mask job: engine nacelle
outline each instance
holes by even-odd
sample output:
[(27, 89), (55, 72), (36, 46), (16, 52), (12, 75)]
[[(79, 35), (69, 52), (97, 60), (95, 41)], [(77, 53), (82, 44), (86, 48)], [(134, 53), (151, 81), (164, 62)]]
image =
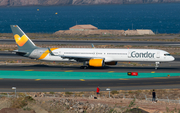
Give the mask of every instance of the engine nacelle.
[(111, 61), (113, 62), (105, 62), (105, 65), (117, 65), (117, 62), (115, 61)]
[(90, 59), (89, 62), (89, 66), (98, 67), (103, 67), (104, 65), (104, 60), (102, 59)]

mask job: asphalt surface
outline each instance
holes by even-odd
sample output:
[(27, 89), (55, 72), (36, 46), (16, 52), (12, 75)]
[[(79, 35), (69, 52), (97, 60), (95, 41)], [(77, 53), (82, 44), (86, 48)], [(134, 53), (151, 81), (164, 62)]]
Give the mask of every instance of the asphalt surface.
[[(116, 80), (87, 80), (83, 81), (77, 80), (26, 80), (12, 79), (14, 80), (8, 79), (0, 79), (0, 91), (3, 92), (10, 92), (12, 91), (11, 87), (17, 87), (17, 91), (32, 92), (32, 91), (36, 92), (63, 91), (94, 91), (98, 85), (102, 88), (100, 89), (105, 91), (107, 87), (111, 88), (111, 90), (125, 90), (146, 89), (157, 89), (176, 88), (180, 88), (180, 77), (164, 77), (166, 78), (160, 78), (142, 79), (138, 79)], [(175, 56), (176, 60), (172, 62), (162, 63), (158, 69), (159, 70), (154, 70), (154, 66), (144, 66), (142, 67), (138, 66), (134, 66), (131, 67), (127, 66), (108, 66), (100, 68), (92, 68), (84, 70), (85, 69), (80, 69), (79, 66), (75, 66), (53, 65), (36, 65), (30, 64), (32, 65), (26, 64), (25, 65), (19, 64), (1, 64), (0, 66), (0, 70), (17, 70), (24, 71), (28, 70), (35, 71), (66, 71), (70, 70), (72, 72), (111, 72), (109, 71), (118, 72), (145, 72), (149, 73), (154, 72), (158, 73), (159, 72), (180, 73), (180, 56)], [(24, 58), (8, 52), (0, 52), (0, 59), (7, 59), (5, 58), (15, 59)], [(149, 63), (146, 62), (148, 65)]]
[[(55, 92), (62, 91), (95, 91), (96, 87), (99, 86), (101, 87), (101, 91), (105, 91), (107, 87), (112, 89), (110, 90), (125, 90), (146, 89), (161, 89), (176, 88), (180, 88), (180, 76), (176, 77), (170, 77), (172, 76), (168, 77), (159, 77), (144, 79), (131, 79), (101, 80), (102, 79), (96, 80), (82, 80), (84, 81), (78, 80), (46, 80), (40, 79), (42, 80), (34, 79), (12, 79), (14, 80), (8, 79), (0, 79), (0, 92), (12, 92), (12, 87), (17, 87), (17, 91), (22, 92), (47, 92), (51, 91)], [(118, 72), (145, 72), (149, 73), (153, 72), (157, 73), (159, 72), (180, 73), (180, 67), (174, 66), (176, 67), (161, 67), (157, 70), (156, 70), (152, 67), (112, 67), (98, 68), (86, 69), (88, 70), (81, 69), (77, 66), (70, 66), (40, 65), (12, 65), (9, 64), (5, 65), (0, 65), (0, 70), (14, 70), (19, 71), (17, 70), (26, 71), (58, 71), (85, 72), (107, 72), (111, 71)]]
[(28, 58), (17, 55), (11, 52), (1, 51), (0, 52), (0, 59), (8, 59), (6, 58), (11, 59), (28, 59)]
[(146, 89), (161, 89), (176, 88), (180, 88), (180, 77), (175, 77), (171, 78), (163, 78), (143, 79), (139, 79), (119, 80), (88, 80), (84, 81), (72, 80), (38, 80), (40, 81), (32, 80), (22, 80), (16, 79), (18, 80), (12, 79), (14, 80), (8, 79), (1, 79), (0, 82), (0, 91), (3, 92), (13, 92), (12, 87), (16, 87), (18, 92), (47, 92), (51, 91), (55, 92), (72, 91), (95, 91), (97, 86), (100, 86), (101, 91), (105, 91), (107, 89), (105, 88), (110, 88), (112, 90), (127, 90)]
[[(110, 44), (110, 45), (114, 44), (112, 45), (155, 45), (160, 46), (158, 45), (165, 46), (180, 46), (180, 42), (166, 42), (158, 41), (160, 42), (156, 41), (89, 41), (91, 40), (85, 41), (78, 41), (72, 40), (74, 41), (69, 40), (65, 41), (61, 40), (31, 40), (36, 44), (47, 44), (47, 45), (51, 44), (49, 45), (54, 44), (67, 44), (82, 45), (88, 45), (86, 44), (90, 45), (92, 44), (99, 45)], [(0, 44), (15, 44), (15, 40), (13, 39), (0, 39)]]
[[(165, 64), (161, 64), (159, 68), (156, 71), (154, 67), (155, 66), (131, 66), (133, 67), (127, 66), (108, 66), (96, 68), (90, 67), (92, 68), (86, 69), (81, 69), (80, 66), (72, 66), (56, 65), (52, 65), (30, 64), (4, 64), (0, 65), (0, 70), (9, 70), (24, 71), (28, 70), (35, 71), (61, 71), (66, 72), (64, 71), (77, 72), (111, 72), (109, 71), (118, 72), (141, 72), (150, 73), (154, 71), (156, 72), (163, 73), (161, 72), (168, 73), (180, 73), (180, 63), (175, 63), (174, 65), (171, 63), (163, 63)], [(170, 66), (167, 66), (168, 65)]]

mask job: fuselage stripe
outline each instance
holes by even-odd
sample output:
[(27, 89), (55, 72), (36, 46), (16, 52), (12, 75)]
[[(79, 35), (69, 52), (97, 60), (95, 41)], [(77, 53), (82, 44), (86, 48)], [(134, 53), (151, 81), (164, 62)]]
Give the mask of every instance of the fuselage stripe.
[[(50, 53), (48, 49), (37, 59), (43, 59)], [(51, 48), (50, 47), (51, 51), (58, 49), (59, 48)]]

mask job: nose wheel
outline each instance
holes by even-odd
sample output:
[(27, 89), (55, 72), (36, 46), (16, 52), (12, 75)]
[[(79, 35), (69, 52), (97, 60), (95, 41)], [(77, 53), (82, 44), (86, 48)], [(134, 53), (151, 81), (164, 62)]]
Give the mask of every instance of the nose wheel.
[(158, 66), (159, 68), (160, 63), (161, 62), (155, 62), (155, 68), (157, 71)]

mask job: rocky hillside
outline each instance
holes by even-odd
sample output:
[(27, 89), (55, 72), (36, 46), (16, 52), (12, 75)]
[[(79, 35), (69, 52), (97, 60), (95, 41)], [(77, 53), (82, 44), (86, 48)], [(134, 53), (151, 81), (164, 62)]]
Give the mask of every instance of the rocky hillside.
[(180, 0), (0, 0), (0, 6), (23, 6), (40, 5), (80, 5), (97, 4), (130, 4), (147, 3), (156, 3), (173, 2), (180, 2)]

